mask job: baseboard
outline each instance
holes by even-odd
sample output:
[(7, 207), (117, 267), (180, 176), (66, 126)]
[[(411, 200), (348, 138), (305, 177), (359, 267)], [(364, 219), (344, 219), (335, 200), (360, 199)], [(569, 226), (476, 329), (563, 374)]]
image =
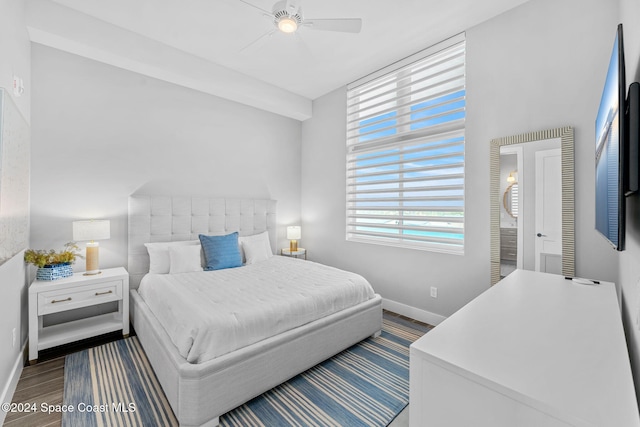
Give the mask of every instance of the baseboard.
[[(12, 371), (13, 373), (10, 379), (5, 386), (0, 397), (0, 402), (11, 402), (19, 380), (24, 366), (25, 360), (24, 355), (26, 351), (26, 347), (28, 342), (26, 340), (21, 350), (17, 355)], [(0, 425), (3, 425), (6, 416), (6, 412), (0, 410)]]
[(446, 317), (407, 305), (384, 298), (383, 301), (383, 308), (390, 311), (400, 314), (425, 323), (435, 326), (444, 321)]

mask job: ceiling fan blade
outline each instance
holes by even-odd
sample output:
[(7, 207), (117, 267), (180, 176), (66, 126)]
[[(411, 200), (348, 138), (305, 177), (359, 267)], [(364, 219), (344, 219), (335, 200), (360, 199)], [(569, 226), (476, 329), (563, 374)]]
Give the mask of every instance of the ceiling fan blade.
[(242, 52), (246, 50), (252, 46), (256, 44), (265, 38), (270, 36), (274, 34), (276, 31), (276, 29), (274, 29), (262, 35), (255, 40), (250, 43), (242, 48), (239, 52)]
[(326, 31), (330, 31), (354, 33), (360, 33), (362, 26), (362, 19), (356, 18), (347, 18), (343, 19), (310, 19), (304, 21), (303, 25), (312, 29)]
[(253, 8), (262, 12), (263, 13), (268, 15), (273, 16), (272, 12), (265, 9), (263, 9), (247, 1), (243, 0), (237, 0)]
[(301, 60), (312, 60), (313, 58), (312, 51), (304, 40), (298, 32), (295, 35), (295, 40), (296, 44), (299, 49), (297, 49), (296, 56)]

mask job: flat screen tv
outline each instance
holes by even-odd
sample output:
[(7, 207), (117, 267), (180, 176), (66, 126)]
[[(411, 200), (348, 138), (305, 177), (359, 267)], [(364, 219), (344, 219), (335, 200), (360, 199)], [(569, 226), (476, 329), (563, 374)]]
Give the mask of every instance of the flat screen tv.
[(595, 181), (596, 213), (596, 229), (618, 250), (624, 250), (625, 222), (625, 176), (626, 105), (626, 90), (622, 24), (619, 24), (617, 30), (601, 100), (596, 120)]

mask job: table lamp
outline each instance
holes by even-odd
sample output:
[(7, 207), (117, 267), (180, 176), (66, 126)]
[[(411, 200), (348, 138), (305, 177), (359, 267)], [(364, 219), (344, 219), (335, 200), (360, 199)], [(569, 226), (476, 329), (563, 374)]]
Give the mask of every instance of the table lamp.
[(290, 240), (290, 250), (292, 253), (297, 251), (298, 249), (298, 245), (297, 240), (301, 238), (301, 227), (299, 226), (288, 226), (287, 229), (287, 239)]
[(100, 274), (99, 265), (99, 244), (96, 240), (104, 240), (110, 238), (110, 220), (81, 220), (73, 222), (73, 239), (76, 241), (87, 241), (86, 248), (86, 271), (83, 275), (91, 275)]

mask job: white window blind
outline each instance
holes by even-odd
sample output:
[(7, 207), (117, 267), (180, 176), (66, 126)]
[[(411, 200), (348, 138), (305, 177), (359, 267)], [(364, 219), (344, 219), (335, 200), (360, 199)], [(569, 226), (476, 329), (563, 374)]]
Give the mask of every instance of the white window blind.
[(464, 156), (465, 134), (465, 43), (462, 35), (446, 44), (433, 47), (427, 55), (414, 62), (405, 61), (390, 72), (378, 73), (364, 82), (358, 82), (348, 87), (347, 102), (347, 240), (368, 242), (462, 254), (464, 250)]

